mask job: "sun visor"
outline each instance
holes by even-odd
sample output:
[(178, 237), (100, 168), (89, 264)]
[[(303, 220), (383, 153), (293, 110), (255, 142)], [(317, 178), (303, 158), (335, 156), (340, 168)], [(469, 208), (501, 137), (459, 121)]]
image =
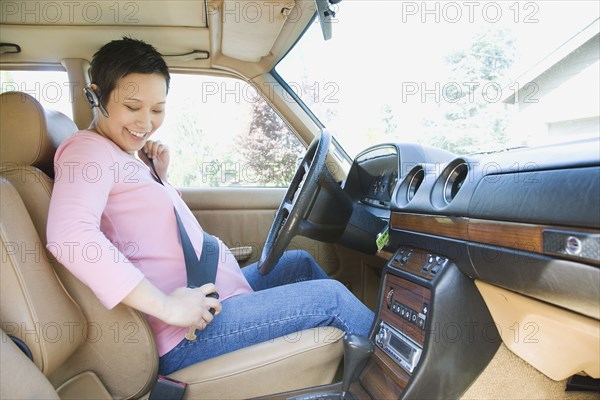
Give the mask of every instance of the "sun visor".
[(291, 16), (295, 5), (293, 1), (288, 0), (282, 1), (253, 2), (234, 0), (224, 0), (222, 7), (222, 44), (221, 51), (223, 55), (244, 61), (257, 62), (264, 56), (268, 55), (285, 23)]

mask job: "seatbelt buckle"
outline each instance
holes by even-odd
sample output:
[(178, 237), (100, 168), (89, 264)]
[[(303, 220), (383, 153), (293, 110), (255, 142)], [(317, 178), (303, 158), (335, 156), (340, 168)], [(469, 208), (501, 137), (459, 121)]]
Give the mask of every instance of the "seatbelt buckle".
[(159, 375), (153, 387), (149, 396), (149, 400), (182, 400), (187, 387), (187, 383), (182, 382), (177, 380)]
[[(186, 339), (190, 341), (196, 340), (197, 336), (195, 332), (198, 328), (197, 326), (193, 325), (189, 327), (188, 331), (185, 336)], [(212, 298), (219, 299), (219, 295), (218, 292), (214, 292), (207, 294), (206, 297), (210, 297)], [(209, 311), (212, 315), (214, 315), (216, 311), (214, 308), (210, 308)], [(190, 288), (195, 288), (197, 287), (191, 286), (187, 286)]]

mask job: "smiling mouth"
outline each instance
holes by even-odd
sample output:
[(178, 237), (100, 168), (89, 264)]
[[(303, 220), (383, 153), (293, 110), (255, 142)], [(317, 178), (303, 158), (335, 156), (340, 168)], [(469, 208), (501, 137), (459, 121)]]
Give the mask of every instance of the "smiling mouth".
[(141, 132), (133, 131), (127, 128), (128, 132), (135, 136), (139, 138), (142, 138), (146, 136), (147, 132)]

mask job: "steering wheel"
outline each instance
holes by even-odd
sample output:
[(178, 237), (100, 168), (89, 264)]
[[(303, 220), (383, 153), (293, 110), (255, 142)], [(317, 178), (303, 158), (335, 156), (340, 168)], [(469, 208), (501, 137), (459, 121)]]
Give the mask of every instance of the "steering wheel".
[(272, 271), (293, 237), (303, 232), (302, 226), (309, 214), (319, 191), (320, 186), (319, 182), (326, 177), (327, 170), (326, 161), (331, 142), (331, 133), (323, 130), (310, 144), (293, 177), (289, 187), (276, 213), (273, 223), (267, 236), (266, 242), (257, 266), (260, 273), (265, 275)]

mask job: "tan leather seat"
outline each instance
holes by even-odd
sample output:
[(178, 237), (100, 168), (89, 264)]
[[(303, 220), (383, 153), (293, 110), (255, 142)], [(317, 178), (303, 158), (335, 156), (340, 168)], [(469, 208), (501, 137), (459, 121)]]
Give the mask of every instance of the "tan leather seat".
[[(136, 311), (121, 305), (106, 311), (91, 291), (48, 255), (44, 248), (47, 215), (52, 185), (53, 154), (58, 144), (77, 130), (72, 121), (62, 114), (45, 110), (29, 95), (13, 92), (0, 95), (0, 176), (2, 248), (0, 322), (4, 331), (23, 340), (32, 351), (35, 364), (62, 398), (79, 398), (92, 395), (96, 398), (130, 398), (147, 397), (156, 376), (158, 359), (152, 334), (145, 319)], [(341, 331), (334, 328), (300, 331), (295, 335), (250, 347), (185, 368), (171, 376), (189, 383), (186, 398), (245, 398), (330, 383), (342, 356)], [(3, 355), (2, 367), (4, 383), (6, 366)]]
[[(15, 278), (0, 280), (0, 320), (4, 331), (25, 341), (34, 354), (34, 362), (56, 388), (86, 371), (94, 371), (114, 397), (139, 397), (148, 391), (154, 380), (158, 365), (154, 341), (144, 317), (127, 307), (119, 306), (109, 311), (102, 306), (91, 291), (45, 252), (47, 214), (52, 189), (53, 155), (59, 143), (77, 130), (73, 122), (61, 113), (44, 110), (34, 98), (23, 93), (10, 92), (0, 95), (0, 176), (6, 180), (2, 182), (2, 204), (1, 221), (3, 248), (8, 254), (2, 258), (2, 276), (8, 275)], [(70, 382), (72, 388), (89, 380), (83, 379)], [(139, 362), (139, 366), (132, 368), (132, 362)], [(52, 328), (59, 331), (56, 335), (51, 333)]]
[(59, 399), (58, 395), (54, 388), (45, 377), (25, 355), (8, 337), (4, 331), (0, 331), (0, 383), (0, 399), (6, 399), (19, 400), (42, 399), (52, 400)]

